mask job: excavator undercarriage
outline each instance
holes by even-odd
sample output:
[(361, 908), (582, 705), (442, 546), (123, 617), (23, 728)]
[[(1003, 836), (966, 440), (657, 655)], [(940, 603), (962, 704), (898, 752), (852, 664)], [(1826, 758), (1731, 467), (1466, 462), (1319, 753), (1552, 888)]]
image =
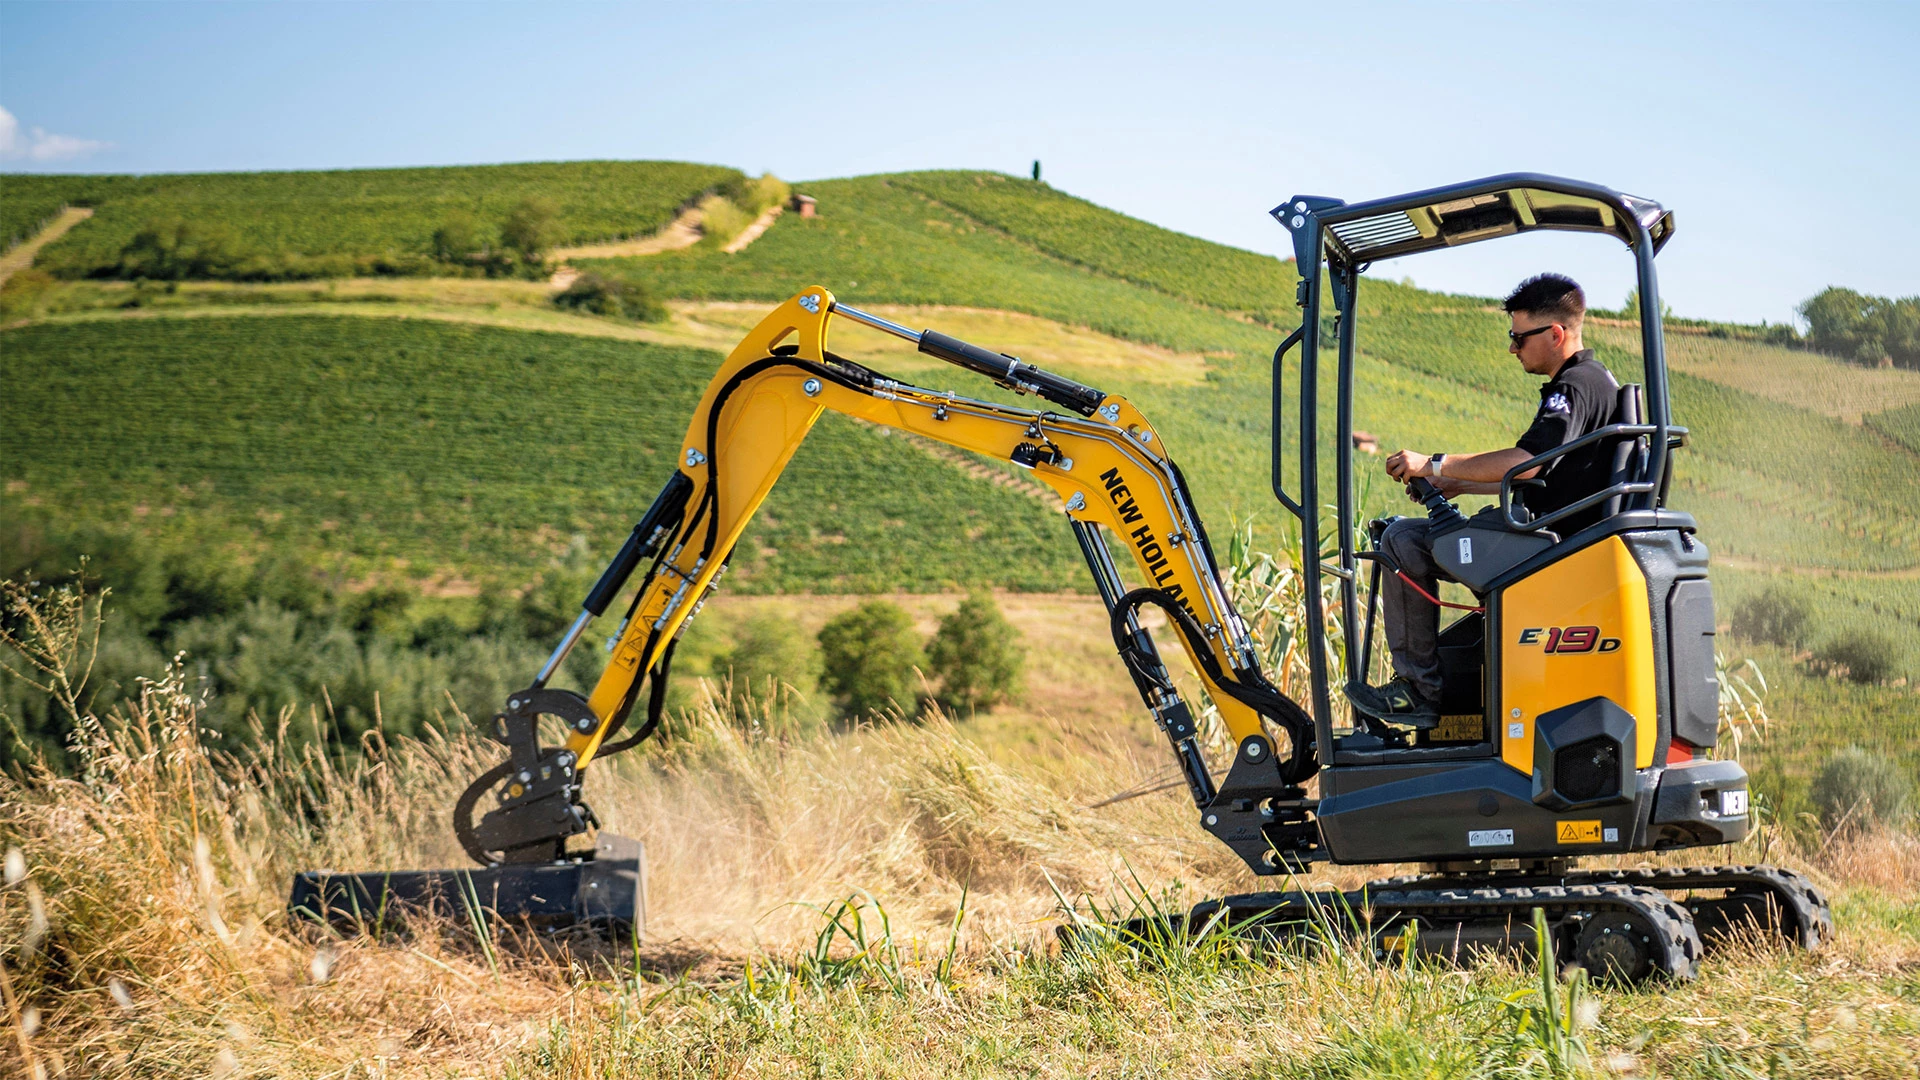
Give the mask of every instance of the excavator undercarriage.
[[(1442, 634), (1447, 723), (1412, 732), (1336, 707), (1320, 576), (1338, 579), (1340, 654), (1369, 666), (1377, 613), (1365, 577), (1394, 569), (1382, 551), (1356, 549), (1351, 449), (1355, 291), (1367, 261), (1539, 227), (1611, 233), (1636, 253), (1642, 297), (1654, 295), (1652, 254), (1672, 233), (1672, 217), (1655, 204), (1594, 186), (1527, 173), (1359, 205), (1299, 196), (1274, 212), (1295, 238), (1303, 321), (1274, 354), (1274, 495), (1299, 519), (1306, 553), (1321, 552), (1321, 306), (1332, 299), (1336, 360), (1333, 553), (1305, 559), (1310, 696), (1303, 704), (1279, 692), (1262, 671), (1257, 645), (1233, 603), (1185, 479), (1153, 425), (1126, 399), (931, 330), (915, 332), (808, 288), (773, 310), (721, 364), (693, 415), (673, 473), (584, 602), (581, 613), (535, 678), (489, 721), (506, 759), (474, 781), (453, 810), (455, 836), (480, 868), (405, 875), (303, 873), (290, 903), (299, 914), (361, 924), (394, 904), (463, 905), (563, 922), (582, 919), (639, 925), (645, 889), (638, 846), (600, 832), (597, 850), (571, 853), (567, 843), (598, 824), (581, 788), (592, 762), (638, 745), (659, 730), (675, 644), (722, 574), (745, 528), (814, 422), (828, 410), (1019, 465), (1056, 494), (1107, 610), (1116, 651), (1175, 758), (1202, 825), (1261, 876), (1301, 876), (1317, 863), (1424, 865), (1422, 874), (1377, 880), (1361, 890), (1256, 892), (1204, 903), (1177, 921), (1182, 932), (1225, 923), (1284, 939), (1336, 933), (1443, 954), (1531, 945), (1533, 911), (1542, 911), (1561, 954), (1615, 978), (1691, 977), (1707, 943), (1748, 926), (1812, 949), (1831, 931), (1826, 900), (1799, 875), (1767, 866), (1580, 868), (1580, 859), (1738, 842), (1752, 828), (1745, 772), (1713, 755), (1718, 722), (1707, 555), (1690, 516), (1665, 507), (1672, 453), (1686, 438), (1669, 420), (1658, 316), (1643, 326), (1646, 384), (1627, 388), (1614, 424), (1588, 435), (1615, 454), (1614, 482), (1580, 505), (1535, 520), (1525, 516), (1518, 475), (1572, 449), (1564, 445), (1509, 473), (1496, 514), (1463, 515), (1429, 486), (1420, 491), (1445, 565), (1479, 602)], [(827, 349), (834, 319), (887, 333), (1049, 407), (1032, 410), (898, 382)], [(1231, 738), (1231, 762), (1207, 761), (1194, 716), (1139, 614), (1158, 607)], [(548, 686), (564, 659), (639, 573), (601, 676), (588, 694)], [(1284, 356), (1298, 345), (1299, 494), (1282, 483)], [(1602, 522), (1565, 536), (1551, 530), (1569, 511), (1603, 507)], [(1128, 588), (1114, 551), (1126, 550), (1137, 585)], [(543, 744), (542, 717), (566, 738)]]

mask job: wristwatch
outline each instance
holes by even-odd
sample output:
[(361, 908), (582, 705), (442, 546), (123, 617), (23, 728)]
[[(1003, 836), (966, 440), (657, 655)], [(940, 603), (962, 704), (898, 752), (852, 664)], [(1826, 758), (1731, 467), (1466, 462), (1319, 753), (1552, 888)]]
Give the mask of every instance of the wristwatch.
[(1446, 456), (1444, 453), (1431, 455), (1430, 460), (1430, 469), (1432, 477), (1436, 479), (1442, 477), (1442, 464)]

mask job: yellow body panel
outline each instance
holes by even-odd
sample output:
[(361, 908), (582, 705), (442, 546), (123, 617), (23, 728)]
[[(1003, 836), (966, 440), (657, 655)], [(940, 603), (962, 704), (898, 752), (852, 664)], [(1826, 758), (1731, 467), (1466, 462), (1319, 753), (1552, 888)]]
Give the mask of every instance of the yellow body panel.
[[(1534, 723), (1542, 713), (1597, 696), (1607, 697), (1634, 716), (1636, 723), (1636, 768), (1652, 765), (1657, 731), (1657, 706), (1651, 618), (1646, 579), (1623, 541), (1615, 535), (1551, 565), (1503, 590), (1500, 603), (1500, 695), (1498, 715), (1502, 760), (1522, 773), (1533, 773)], [(1569, 638), (1579, 645), (1587, 645), (1588, 628), (1597, 628), (1590, 649), (1549, 652), (1550, 645)]]
[[(657, 574), (641, 583), (639, 603), (588, 702), (601, 725), (568, 738), (582, 768), (594, 757), (614, 715), (637, 679), (652, 668), (708, 590), (728, 554), (819, 415), (827, 409), (1005, 460), (1024, 442), (1053, 448), (1059, 464), (1037, 464), (1032, 475), (1061, 496), (1063, 512), (1075, 519), (1105, 525), (1132, 553), (1142, 580), (1175, 595), (1206, 631), (1213, 658), (1229, 674), (1253, 662), (1244, 626), (1222, 593), (1215, 569), (1197, 541), (1199, 525), (1181, 512), (1173, 464), (1155, 430), (1129, 402), (1110, 395), (1093, 418), (1016, 408), (883, 380), (874, 386), (850, 386), (788, 362), (764, 363), (779, 345), (795, 346), (791, 361), (826, 364), (827, 332), (835, 298), (825, 288), (811, 287), (779, 306), (746, 336), (716, 372), (690, 422), (679, 456), (680, 471), (693, 481), (687, 521)], [(1236, 741), (1264, 732), (1258, 713), (1213, 685), (1196, 660), (1195, 667)], [(731, 385), (709, 439), (709, 422), (723, 389)], [(707, 505), (711, 461), (718, 486)], [(709, 558), (698, 557), (710, 534), (714, 540)], [(1194, 648), (1177, 633), (1191, 660)]]

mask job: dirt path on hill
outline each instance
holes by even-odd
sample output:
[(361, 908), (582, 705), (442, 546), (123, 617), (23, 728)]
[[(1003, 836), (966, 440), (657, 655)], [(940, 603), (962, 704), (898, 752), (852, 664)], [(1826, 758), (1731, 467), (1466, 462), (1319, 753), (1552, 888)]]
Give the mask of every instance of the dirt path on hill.
[(0, 256), (0, 285), (4, 284), (13, 274), (31, 265), (39, 250), (94, 214), (94, 209), (82, 207), (67, 207), (50, 223), (37, 234)]
[(655, 234), (616, 242), (557, 248), (550, 253), (550, 257), (563, 262), (575, 258), (592, 258), (646, 256), (690, 247), (699, 242), (703, 235), (702, 229), (703, 213), (697, 206), (685, 209), (671, 222)]
[[(704, 237), (704, 212), (697, 206), (684, 210), (662, 230), (650, 236), (609, 243), (584, 245), (554, 249), (549, 256), (562, 264), (548, 281), (553, 289), (566, 289), (579, 275), (578, 269), (565, 264), (572, 259), (650, 256), (691, 247)], [(727, 254), (738, 254), (769, 229), (785, 208), (777, 205), (765, 210), (722, 250)]]
[(1732, 569), (1774, 573), (1790, 573), (1802, 576), (1815, 577), (1821, 576), (1859, 580), (1920, 580), (1920, 566), (1887, 570), (1863, 570), (1786, 564), (1739, 556), (1714, 556), (1712, 563)]
[(733, 240), (723, 247), (723, 252), (727, 254), (735, 254), (744, 249), (770, 228), (785, 208), (777, 204), (766, 209)]

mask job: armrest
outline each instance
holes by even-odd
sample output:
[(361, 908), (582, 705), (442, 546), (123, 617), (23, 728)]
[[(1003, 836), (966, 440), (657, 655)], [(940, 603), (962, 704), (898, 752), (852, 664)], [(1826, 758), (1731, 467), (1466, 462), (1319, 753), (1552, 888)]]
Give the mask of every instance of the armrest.
[(1654, 493), (1661, 485), (1659, 481), (1644, 478), (1610, 485), (1571, 504), (1527, 522), (1518, 521), (1513, 514), (1512, 490), (1515, 485), (1544, 486), (1543, 479), (1519, 479), (1519, 474), (1535, 468), (1540, 468), (1577, 449), (1610, 439), (1626, 437), (1650, 437), (1665, 434), (1669, 448), (1686, 445), (1688, 433), (1686, 428), (1643, 424), (1613, 424), (1595, 430), (1513, 466), (1502, 476), (1499, 505), (1504, 523), (1514, 531), (1537, 532), (1562, 519), (1590, 508), (1616, 495)]

